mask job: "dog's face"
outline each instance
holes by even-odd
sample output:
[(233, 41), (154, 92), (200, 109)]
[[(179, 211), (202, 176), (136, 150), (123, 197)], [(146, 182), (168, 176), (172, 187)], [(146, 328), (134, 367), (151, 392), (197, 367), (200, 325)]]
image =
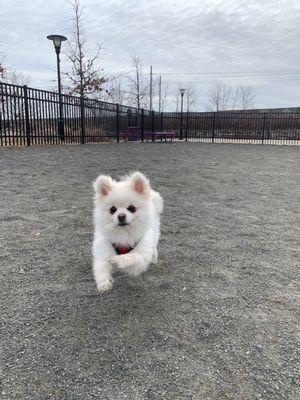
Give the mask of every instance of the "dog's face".
[(149, 214), (149, 204), (150, 186), (146, 177), (140, 173), (134, 173), (125, 180), (120, 182), (114, 180), (108, 176), (99, 176), (94, 184), (96, 195), (95, 201), (97, 206), (101, 208), (103, 228), (111, 231), (115, 230), (119, 233), (121, 229), (130, 231), (131, 228), (137, 228), (142, 226), (148, 218)]

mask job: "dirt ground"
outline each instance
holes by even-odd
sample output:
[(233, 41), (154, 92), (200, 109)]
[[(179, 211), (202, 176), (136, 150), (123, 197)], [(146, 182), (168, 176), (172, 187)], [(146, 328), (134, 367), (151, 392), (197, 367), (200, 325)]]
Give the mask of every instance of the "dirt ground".
[[(191, 143), (118, 144), (0, 149), (1, 292), (0, 299), (1, 330), (0, 399), (69, 400), (177, 399), (210, 400), (299, 399), (299, 282), (300, 218), (300, 147)], [(165, 200), (158, 264), (136, 279), (117, 274), (113, 291), (104, 295), (97, 294), (91, 271), (92, 214), (93, 200), (92, 182), (100, 172), (118, 177), (132, 170), (140, 170), (148, 175), (155, 189), (161, 193)]]

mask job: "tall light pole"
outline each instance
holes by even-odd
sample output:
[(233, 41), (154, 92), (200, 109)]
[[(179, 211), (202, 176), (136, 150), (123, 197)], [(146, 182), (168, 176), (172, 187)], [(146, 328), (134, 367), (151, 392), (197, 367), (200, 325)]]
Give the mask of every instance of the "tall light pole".
[(185, 88), (181, 88), (179, 89), (181, 96), (181, 106), (180, 123), (180, 140), (182, 140), (183, 136), (183, 100), (184, 94), (186, 90)]
[(59, 111), (58, 132), (59, 136), (62, 140), (64, 137), (64, 131), (63, 110), (63, 106), (61, 88), (60, 64), (60, 58), (59, 56), (62, 42), (67, 40), (68, 39), (64, 36), (60, 35), (48, 35), (47, 38), (53, 42), (55, 50), (57, 57), (57, 76), (58, 82), (59, 104)]

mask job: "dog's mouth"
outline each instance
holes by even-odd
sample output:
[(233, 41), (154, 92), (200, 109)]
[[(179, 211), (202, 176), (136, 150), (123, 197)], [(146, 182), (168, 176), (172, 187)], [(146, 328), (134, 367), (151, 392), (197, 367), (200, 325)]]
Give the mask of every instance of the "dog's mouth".
[(119, 222), (118, 226), (125, 226), (129, 225), (129, 223), (125, 221), (123, 222)]

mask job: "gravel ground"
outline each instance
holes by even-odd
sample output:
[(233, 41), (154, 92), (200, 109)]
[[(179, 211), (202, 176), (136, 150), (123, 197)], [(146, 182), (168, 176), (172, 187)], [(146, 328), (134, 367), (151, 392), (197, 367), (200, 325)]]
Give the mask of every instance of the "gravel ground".
[[(228, 400), (233, 399), (299, 399), (299, 338), (297, 285), (299, 281), (299, 186), (300, 148), (279, 146), (169, 143), (120, 144), (0, 149), (1, 291), (0, 309), (1, 321), (1, 399), (85, 399), (117, 400), (162, 399)], [(118, 273), (112, 292), (101, 296), (97, 294), (91, 273), (92, 209), (92, 181), (100, 173), (108, 173), (116, 177), (135, 169), (145, 172), (165, 200), (158, 264), (136, 280)]]

